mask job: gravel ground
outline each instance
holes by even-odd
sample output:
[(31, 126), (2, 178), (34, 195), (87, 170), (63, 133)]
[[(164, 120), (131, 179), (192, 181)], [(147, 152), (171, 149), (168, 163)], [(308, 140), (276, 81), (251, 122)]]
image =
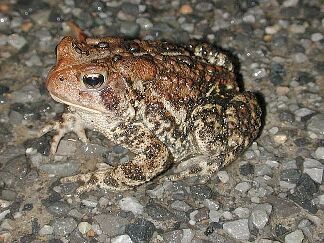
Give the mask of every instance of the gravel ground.
[[(89, 0), (42, 0), (2, 0), (0, 4), (0, 220), (0, 242), (181, 242), (287, 242), (324, 242), (323, 220), (324, 198), (323, 174), (324, 166), (324, 104), (323, 100), (324, 82), (323, 77), (324, 57), (323, 52), (324, 36), (324, 4), (322, 0), (164, 0), (93, 1)], [(131, 155), (124, 148), (115, 145), (94, 131), (87, 131), (92, 145), (85, 147), (72, 133), (65, 136), (57, 150), (62, 159), (55, 163), (49, 163), (48, 152), (51, 133), (38, 138), (37, 134), (43, 126), (61, 114), (65, 108), (51, 99), (44, 86), (44, 80), (48, 71), (55, 61), (54, 47), (63, 36), (69, 34), (67, 20), (72, 20), (92, 35), (121, 35), (129, 38), (162, 39), (182, 44), (192, 39), (204, 40), (226, 49), (237, 58), (245, 88), (261, 93), (264, 98), (264, 127), (260, 136), (238, 160), (215, 175), (205, 184), (197, 178), (159, 184), (156, 180), (129, 192), (110, 192), (94, 191), (78, 196), (74, 194), (75, 185), (63, 185), (57, 181), (59, 177), (94, 169), (97, 163), (118, 163), (128, 160)]]

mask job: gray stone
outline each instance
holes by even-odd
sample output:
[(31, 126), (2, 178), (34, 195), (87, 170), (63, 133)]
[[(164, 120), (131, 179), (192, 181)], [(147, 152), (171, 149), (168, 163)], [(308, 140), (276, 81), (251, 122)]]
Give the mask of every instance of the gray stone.
[(11, 98), (14, 102), (18, 103), (22, 103), (24, 104), (29, 102), (33, 102), (37, 101), (41, 99), (41, 95), (39, 89), (39, 87), (35, 86), (37, 85), (32, 83), (23, 87), (18, 90), (13, 91), (11, 94)]
[(137, 219), (135, 222), (135, 223), (127, 225), (125, 231), (130, 237), (134, 242), (149, 242), (152, 237), (155, 230), (155, 227), (153, 223), (144, 219)]
[(240, 182), (242, 183), (238, 183), (235, 187), (235, 191), (236, 190), (242, 193), (246, 193), (251, 187), (250, 183), (248, 182)]
[(304, 235), (302, 231), (301, 230), (297, 230), (295, 231), (294, 231), (290, 233), (285, 236), (285, 243), (301, 243), (303, 241), (304, 237)]
[(318, 161), (313, 159), (307, 158), (306, 158), (303, 164), (304, 166), (304, 173), (308, 174), (314, 181), (320, 184), (322, 183), (323, 175), (324, 165), (322, 164)]
[(25, 46), (27, 42), (25, 38), (23, 36), (16, 34), (11, 34), (8, 38), (8, 40), (7, 40), (10, 45), (19, 50), (20, 49)]
[(219, 203), (214, 201), (210, 199), (205, 199), (203, 203), (209, 210), (218, 210), (219, 208)]
[(67, 215), (67, 214), (70, 210), (69, 204), (68, 204), (64, 202), (58, 201), (50, 204), (47, 208), (47, 209), (52, 215), (61, 217)]
[(313, 33), (311, 36), (311, 40), (315, 42), (321, 41), (324, 37), (323, 36), (321, 33)]
[(40, 229), (39, 234), (42, 235), (49, 235), (53, 234), (53, 227), (49, 225), (45, 225)]
[(129, 235), (120, 235), (118, 236), (117, 236), (111, 239), (111, 243), (133, 243), (133, 242)]
[(136, 23), (140, 25), (141, 29), (146, 30), (151, 29), (153, 26), (153, 24), (150, 19), (146, 18), (137, 18), (136, 21)]
[(125, 226), (128, 221), (127, 219), (119, 217), (120, 216), (115, 216), (107, 214), (102, 214), (94, 216), (94, 220), (98, 223), (100, 227), (103, 232), (104, 233), (111, 237), (119, 234), (124, 233)]
[(223, 225), (223, 229), (232, 237), (239, 240), (248, 240), (250, 237), (250, 233), (248, 225), (248, 219), (240, 219), (238, 220), (224, 223)]
[(90, 225), (88, 222), (80, 222), (78, 226), (79, 231), (81, 234), (85, 234), (92, 229), (91, 223)]
[(84, 199), (81, 201), (83, 205), (84, 205), (91, 208), (96, 208), (98, 204), (98, 202), (97, 198), (93, 197), (88, 197), (90, 198)]
[(308, 130), (318, 134), (324, 135), (324, 114), (317, 114), (310, 118), (307, 124), (307, 128)]
[(177, 201), (175, 201), (170, 205), (172, 209), (174, 209), (180, 211), (186, 212), (192, 208), (189, 205), (183, 201), (175, 200)]
[(315, 151), (315, 155), (317, 159), (324, 159), (324, 147), (318, 147)]
[(297, 116), (302, 117), (307, 116), (314, 113), (314, 111), (307, 108), (301, 108), (297, 110), (293, 113)]
[(69, 162), (65, 162), (61, 163), (55, 163), (41, 164), (39, 167), (39, 169), (46, 172), (46, 173), (62, 177), (67, 176), (73, 175), (74, 174), (78, 171), (79, 171), (80, 164), (79, 163)]
[(250, 210), (247, 208), (239, 207), (237, 208), (232, 212), (240, 218), (248, 218), (249, 214), (250, 214)]
[(195, 185), (190, 188), (193, 198), (194, 196), (197, 199), (202, 199), (211, 198), (212, 194), (212, 190), (206, 185)]
[(173, 230), (175, 231), (171, 231), (164, 233), (162, 237), (163, 237), (164, 242), (177, 243), (182, 243), (182, 237), (183, 235), (182, 230)]
[(69, 217), (65, 218), (60, 218), (54, 219), (54, 221), (52, 225), (54, 235), (60, 236), (64, 236), (70, 234), (77, 226), (77, 222), (72, 218)]
[(138, 36), (140, 29), (140, 25), (134, 22), (122, 22), (121, 26), (120, 27), (120, 32), (126, 36), (132, 38), (134, 38)]
[(129, 211), (136, 215), (138, 214), (142, 214), (143, 212), (143, 205), (140, 204), (136, 198), (130, 197), (126, 197), (122, 199), (121, 199), (118, 204), (119, 204), (120, 208), (125, 211)]
[(227, 172), (225, 171), (219, 171), (217, 174), (218, 177), (221, 182), (225, 184), (226, 183), (229, 181), (229, 176)]
[(168, 220), (172, 218), (173, 218), (173, 214), (165, 207), (156, 203), (150, 203), (146, 205), (145, 210), (146, 213), (155, 220), (164, 221), (164, 220)]
[(254, 226), (259, 229), (263, 229), (266, 225), (269, 220), (269, 218), (267, 212), (264, 210), (258, 209), (254, 209), (251, 214), (250, 219)]

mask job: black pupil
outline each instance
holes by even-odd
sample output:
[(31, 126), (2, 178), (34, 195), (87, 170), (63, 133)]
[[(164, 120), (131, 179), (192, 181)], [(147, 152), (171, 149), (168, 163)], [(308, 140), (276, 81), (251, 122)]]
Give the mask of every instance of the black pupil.
[(101, 74), (92, 74), (88, 75), (84, 75), (83, 77), (83, 81), (85, 85), (89, 88), (97, 88), (101, 86), (103, 84), (104, 80), (104, 76)]

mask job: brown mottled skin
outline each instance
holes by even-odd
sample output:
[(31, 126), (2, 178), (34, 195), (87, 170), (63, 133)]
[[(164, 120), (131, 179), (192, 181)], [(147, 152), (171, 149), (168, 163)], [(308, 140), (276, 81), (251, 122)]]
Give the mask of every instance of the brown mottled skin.
[(118, 190), (128, 189), (150, 180), (167, 169), (173, 164), (178, 164), (178, 173), (169, 178), (175, 179), (196, 174), (209, 175), (238, 157), (256, 137), (259, 131), (261, 110), (254, 95), (250, 92), (239, 92), (232, 65), (225, 54), (215, 51), (208, 44), (193, 46), (178, 46), (165, 42), (156, 41), (128, 40), (113, 37), (99, 38), (85, 38), (79, 41), (71, 37), (64, 37), (57, 46), (57, 63), (49, 73), (46, 82), (47, 89), (55, 100), (67, 104), (72, 112), (63, 115), (64, 123), (57, 123), (44, 131), (54, 128), (58, 131), (51, 148), (51, 152), (55, 153), (59, 141), (66, 132), (75, 131), (83, 142), (88, 142), (83, 128), (94, 128), (116, 143), (129, 149), (136, 154), (132, 161), (112, 168), (74, 176), (61, 179), (63, 182), (74, 181), (83, 181), (82, 185), (77, 191), (87, 191), (97, 187)]

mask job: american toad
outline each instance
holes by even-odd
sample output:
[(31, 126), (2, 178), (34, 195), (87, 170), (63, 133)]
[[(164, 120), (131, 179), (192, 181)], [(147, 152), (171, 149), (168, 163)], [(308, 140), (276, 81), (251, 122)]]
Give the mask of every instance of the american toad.
[[(209, 175), (238, 157), (256, 137), (259, 131), (261, 111), (255, 96), (250, 92), (240, 92), (236, 82), (232, 64), (225, 54), (215, 50), (207, 44), (180, 46), (160, 41), (126, 40), (117, 37), (91, 38), (79, 34), (79, 39), (64, 37), (57, 46), (57, 63), (49, 73), (46, 82), (46, 86), (51, 96), (57, 101), (69, 105), (71, 112), (63, 115), (64, 123), (57, 123), (49, 128), (58, 130), (51, 147), (51, 153), (55, 153), (59, 141), (66, 132), (73, 131), (77, 133), (83, 142), (88, 142), (83, 128), (94, 128), (116, 143), (127, 148), (136, 154), (133, 160), (112, 168), (63, 178), (63, 182), (83, 181), (82, 185), (77, 191), (86, 191), (98, 187), (108, 189), (124, 190), (143, 184), (169, 168), (173, 164), (181, 164), (173, 178), (181, 178), (192, 175)], [(200, 159), (192, 160), (187, 158), (198, 157)]]

